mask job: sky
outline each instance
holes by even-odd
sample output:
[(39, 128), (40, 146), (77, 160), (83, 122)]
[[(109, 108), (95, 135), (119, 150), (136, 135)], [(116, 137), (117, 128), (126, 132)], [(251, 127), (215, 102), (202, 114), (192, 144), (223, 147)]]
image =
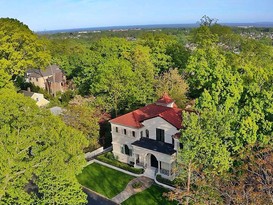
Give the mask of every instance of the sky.
[(266, 22), (273, 22), (273, 0), (0, 0), (0, 17), (4, 17), (15, 18), (28, 25), (31, 30), (36, 31), (41, 31), (63, 29), (114, 26), (140, 25), (161, 24), (180, 24), (195, 23), (201, 19), (203, 15), (218, 19), (218, 23), (243, 23)]

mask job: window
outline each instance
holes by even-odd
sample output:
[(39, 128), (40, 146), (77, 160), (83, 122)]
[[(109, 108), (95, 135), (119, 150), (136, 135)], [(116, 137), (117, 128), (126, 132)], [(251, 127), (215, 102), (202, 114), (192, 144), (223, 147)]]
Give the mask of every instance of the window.
[(135, 131), (132, 131), (132, 136), (135, 137)]
[(127, 133), (127, 130), (125, 128), (124, 130), (124, 135), (128, 134)]
[(36, 98), (37, 103), (39, 100), (39, 98)]
[(124, 154), (129, 155), (127, 156), (132, 156), (132, 149), (129, 149), (128, 145), (124, 145)]
[(123, 153), (125, 153), (124, 148), (123, 144), (122, 146), (121, 144), (121, 153), (125, 154)]
[(143, 131), (141, 131), (140, 133), (141, 139), (143, 136)]
[(165, 142), (165, 138), (164, 140), (165, 136), (164, 130), (156, 128), (156, 140), (159, 141)]
[(128, 155), (130, 154), (130, 150), (128, 146), (126, 145), (124, 145), (124, 152), (127, 156)]
[(149, 131), (150, 130), (146, 129), (146, 137), (149, 138)]
[(38, 82), (38, 78), (36, 78), (37, 83)]
[(116, 132), (117, 134), (118, 132), (118, 127), (115, 128)]

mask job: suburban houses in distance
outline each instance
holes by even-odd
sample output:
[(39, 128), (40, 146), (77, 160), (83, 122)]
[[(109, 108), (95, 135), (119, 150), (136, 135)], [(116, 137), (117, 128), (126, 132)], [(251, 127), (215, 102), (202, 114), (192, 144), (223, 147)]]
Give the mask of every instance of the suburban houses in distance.
[(25, 76), (26, 80), (26, 82), (32, 83), (34, 85), (44, 89), (54, 96), (58, 92), (63, 92), (67, 89), (66, 84), (66, 76), (65, 76), (63, 71), (56, 65), (50, 65), (52, 66), (48, 66), (45, 70), (37, 69), (31, 69), (27, 71)]
[(126, 114), (110, 120), (111, 125), (113, 152), (114, 155), (119, 161), (134, 165), (137, 168), (145, 168), (145, 175), (154, 178), (155, 174), (159, 174), (163, 177), (172, 180), (175, 178), (175, 172), (177, 151), (179, 150), (180, 146), (179, 138), (180, 134), (180, 130), (182, 127), (182, 110), (178, 108), (172, 99), (165, 93), (162, 98), (161, 98), (153, 104), (148, 105)]

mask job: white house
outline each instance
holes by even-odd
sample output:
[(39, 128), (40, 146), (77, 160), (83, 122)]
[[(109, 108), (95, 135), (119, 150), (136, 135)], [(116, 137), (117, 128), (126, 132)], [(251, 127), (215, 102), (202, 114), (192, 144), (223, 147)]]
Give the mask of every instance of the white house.
[(36, 105), (40, 107), (47, 106), (45, 105), (49, 104), (49, 101), (45, 99), (43, 94), (39, 93), (32, 92), (23, 90), (21, 91), (19, 91), (23, 94), (25, 95), (23, 96), (29, 97), (36, 101)]
[(114, 119), (110, 120), (112, 137), (113, 153), (119, 161), (134, 165), (135, 167), (144, 168), (145, 172), (150, 172), (153, 176), (158, 173), (163, 177), (172, 180), (175, 178), (175, 172), (177, 151), (180, 147), (179, 139), (178, 138), (182, 124), (182, 110), (178, 108), (174, 102), (166, 93), (163, 97), (153, 104), (148, 105), (139, 109), (118, 117)]

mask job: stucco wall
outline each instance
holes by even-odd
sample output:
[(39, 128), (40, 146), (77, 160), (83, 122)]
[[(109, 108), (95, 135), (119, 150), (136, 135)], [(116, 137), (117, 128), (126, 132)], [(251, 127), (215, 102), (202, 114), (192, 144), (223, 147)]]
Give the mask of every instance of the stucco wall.
[(144, 128), (149, 130), (149, 138), (152, 139), (156, 140), (156, 128), (163, 129), (165, 133), (165, 142), (171, 144), (172, 144), (172, 135), (176, 134), (178, 131), (175, 127), (168, 122), (163, 119), (159, 117), (155, 117), (157, 118), (154, 118), (147, 120), (142, 123), (142, 124), (146, 127)]

